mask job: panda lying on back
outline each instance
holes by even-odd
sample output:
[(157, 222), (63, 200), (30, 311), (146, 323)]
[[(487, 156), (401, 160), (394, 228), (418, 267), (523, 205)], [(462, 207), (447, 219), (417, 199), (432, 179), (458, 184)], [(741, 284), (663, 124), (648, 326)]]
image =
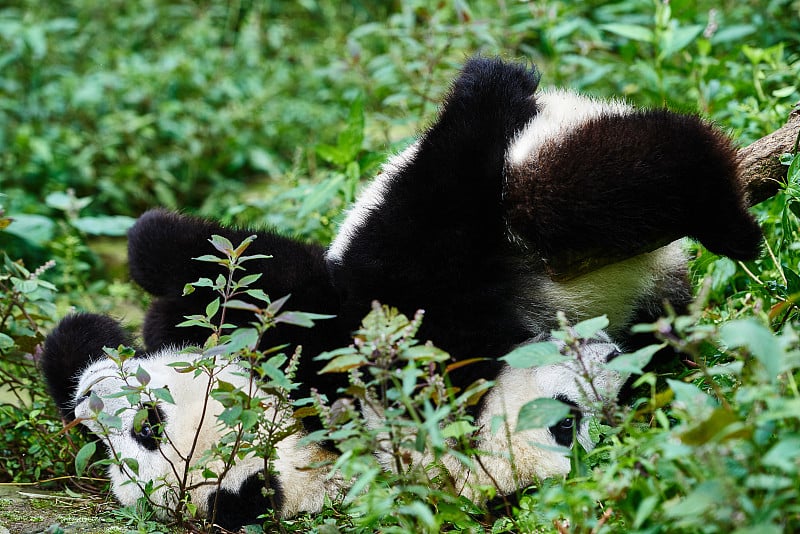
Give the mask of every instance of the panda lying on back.
[[(547, 336), (561, 310), (571, 322), (605, 314), (611, 319), (608, 331), (585, 348), (586, 361), (599, 363), (639, 342), (628, 331), (632, 324), (657, 318), (666, 303), (681, 311), (691, 298), (681, 237), (694, 236), (713, 252), (747, 260), (758, 255), (761, 232), (749, 213), (737, 174), (734, 148), (723, 134), (697, 118), (663, 111), (638, 111), (620, 102), (599, 101), (564, 91), (536, 92), (539, 76), (535, 70), (494, 59), (475, 58), (467, 62), (445, 100), (436, 122), (408, 149), (391, 159), (349, 212), (328, 250), (265, 231), (251, 232), (160, 210), (145, 213), (128, 234), (131, 277), (155, 297), (145, 319), (144, 341), (150, 353), (135, 362), (148, 369), (172, 358), (186, 359), (171, 347), (203, 342), (208, 331), (175, 327), (185, 316), (199, 312), (213, 298), (210, 291), (181, 296), (186, 282), (217, 276), (216, 265), (191, 260), (212, 251), (207, 238), (218, 233), (236, 244), (252, 233), (259, 235), (247, 253), (270, 254), (274, 259), (249, 262), (248, 271), (265, 273), (256, 284), (274, 299), (291, 293), (291, 309), (336, 315), (310, 329), (285, 324), (269, 331), (262, 346), (304, 346), (297, 378), (303, 385), (294, 397), (306, 397), (312, 387), (333, 400), (345, 377), (319, 379), (315, 354), (345, 345), (375, 299), (409, 314), (420, 308), (426, 312), (419, 336), (449, 352), (453, 360), (485, 358), (449, 373), (452, 384), (463, 388), (480, 378), (498, 381), (475, 415), (480, 424), (503, 412), (512, 420), (523, 403), (542, 396), (563, 399), (585, 413), (598, 399), (588, 394), (573, 366), (565, 364), (525, 370), (510, 369), (498, 359), (516, 346)], [(46, 342), (43, 368), (52, 392), (65, 416), (83, 413), (84, 396), (108, 375), (100, 347), (122, 342), (118, 328), (96, 316), (78, 315), (58, 327)], [(567, 473), (570, 465), (561, 455), (530, 443), (571, 444), (572, 436), (551, 427), (512, 437), (514, 469), (504, 459), (488, 465), (492, 476), (463, 472), (457, 464), (448, 465), (454, 478), (467, 484), (497, 481), (500, 493), (508, 493), (539, 478)], [(282, 515), (318, 510), (322, 500), (291, 497), (300, 489), (317, 495), (338, 493), (338, 483), (314, 471), (295, 473), (326, 451), (296, 447), (296, 438), (281, 444), (280, 477), (271, 483)], [(231, 471), (232, 480), (226, 483), (222, 525), (229, 529), (251, 521), (267, 507), (255, 469), (242, 464)], [(195, 414), (176, 397), (176, 407), (162, 407), (155, 426), (169, 435), (182, 433), (181, 419)], [(144, 458), (156, 451), (133, 432), (107, 439)], [(606, 384), (602, 397), (616, 396), (623, 378), (592, 364), (596, 382)], [(493, 436), (485, 424), (477, 436), (484, 449), (500, 453), (509, 439)], [(112, 466), (113, 489), (121, 502), (129, 502), (136, 491), (124, 485)], [(557, 260), (567, 257), (578, 276), (566, 279), (555, 273)], [(232, 310), (227, 322), (244, 325), (250, 319), (246, 312)], [(207, 512), (208, 492), (193, 497), (201, 512)], [(578, 441), (590, 447), (586, 425), (578, 425)], [(171, 476), (166, 468), (142, 477)], [(608, 257), (619, 261), (596, 268)], [(178, 376), (161, 380), (177, 386)], [(208, 440), (218, 438), (209, 424)]]

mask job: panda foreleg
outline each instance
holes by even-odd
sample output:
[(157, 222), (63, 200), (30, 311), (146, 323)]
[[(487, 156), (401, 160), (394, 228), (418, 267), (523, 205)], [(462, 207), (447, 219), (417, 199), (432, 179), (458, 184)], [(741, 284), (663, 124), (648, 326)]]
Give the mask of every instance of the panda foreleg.
[(616, 101), (604, 102), (565, 91), (549, 91), (538, 95), (539, 113), (510, 145), (506, 158), (505, 213), (510, 232), (536, 249), (556, 275), (568, 275), (585, 267), (616, 262), (658, 248), (686, 235), (698, 239), (713, 252), (739, 259), (752, 259), (758, 256), (762, 233), (753, 217), (748, 213), (744, 189), (738, 174), (735, 148), (723, 133), (697, 117), (660, 110), (637, 110)]
[[(228, 228), (211, 221), (157, 209), (143, 214), (129, 232), (128, 248), (130, 272), (133, 280), (155, 297), (145, 320), (144, 335), (147, 348), (151, 350), (172, 344), (179, 345), (187, 342), (200, 343), (210, 332), (202, 329), (175, 328), (188, 315), (202, 313), (208, 303), (220, 295), (208, 287), (197, 287), (193, 293), (182, 297), (185, 286), (202, 278), (213, 280), (228, 274), (221, 264), (193, 259), (207, 255), (223, 256), (209, 241), (213, 234), (227, 238), (235, 248), (252, 234), (257, 237), (244, 252), (245, 256), (265, 255), (269, 258), (251, 259), (241, 264), (244, 269), (233, 275), (240, 277), (246, 274), (262, 274), (247, 289), (261, 289), (274, 300), (291, 294), (288, 309), (325, 314), (337, 314), (338, 298), (333, 290), (323, 258), (324, 248), (281, 236), (272, 232)], [(252, 313), (227, 309), (226, 321), (242, 327), (253, 320)], [(323, 343), (323, 349), (330, 349), (332, 345)], [(295, 339), (281, 340), (297, 343)]]

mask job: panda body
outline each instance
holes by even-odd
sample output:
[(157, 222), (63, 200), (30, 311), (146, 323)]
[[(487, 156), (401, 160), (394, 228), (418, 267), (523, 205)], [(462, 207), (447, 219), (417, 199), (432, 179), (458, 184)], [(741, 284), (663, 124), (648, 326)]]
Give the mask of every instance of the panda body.
[[(262, 347), (303, 346), (296, 398), (308, 397), (312, 387), (332, 401), (346, 383), (346, 376), (329, 375), (320, 380), (318, 353), (347, 345), (375, 299), (409, 315), (422, 308), (426, 315), (417, 337), (448, 351), (453, 361), (481, 359), (448, 373), (453, 386), (464, 388), (478, 379), (497, 381), (476, 412), (479, 446), (490, 453), (483, 465), (466, 467), (451, 456), (444, 459), (445, 468), (465, 495), (478, 497), (477, 487), (492, 483), (500, 493), (510, 493), (538, 479), (566, 474), (570, 468), (562, 448), (572, 442), (559, 427), (515, 432), (518, 407), (541, 396), (565, 400), (576, 408), (577, 441), (589, 448), (587, 421), (603, 401), (615, 398), (624, 379), (601, 366), (621, 348), (632, 349), (640, 342), (629, 333), (632, 323), (655, 320), (667, 305), (681, 311), (691, 299), (682, 237), (696, 237), (713, 251), (741, 259), (757, 256), (761, 230), (745, 209), (746, 201), (736, 173), (735, 154), (727, 137), (697, 118), (663, 111), (640, 111), (618, 101), (602, 102), (565, 91), (536, 92), (540, 78), (535, 68), (478, 57), (468, 61), (446, 97), (437, 120), (408, 149), (390, 159), (375, 180), (360, 194), (328, 250), (263, 230), (253, 232), (161, 210), (148, 211), (128, 233), (131, 277), (154, 296), (142, 330), (149, 355), (137, 363), (162, 382), (193, 394), (163, 410), (167, 433), (185, 434), (171, 423), (198, 410), (189, 399), (207, 399), (204, 386), (167, 373), (164, 366), (185, 357), (169, 347), (203, 343), (207, 330), (177, 328), (173, 326), (215, 298), (203, 288), (182, 297), (184, 283), (217, 276), (216, 265), (191, 260), (212, 252), (207, 238), (216, 233), (237, 244), (253, 233), (258, 235), (247, 253), (274, 256), (248, 264), (249, 270), (265, 274), (253, 285), (276, 299), (291, 293), (290, 308), (336, 316), (309, 329), (283, 323), (267, 332)], [(83, 390), (102, 376), (95, 388), (114, 383), (107, 363), (96, 363), (104, 347), (122, 343), (108, 317), (80, 316), (52, 333), (45, 349), (45, 373), (53, 395), (65, 415), (86, 409)], [(277, 480), (271, 482), (281, 516), (320, 509), (324, 499), (340, 492), (340, 481), (304, 467), (333, 453), (313, 446), (297, 447), (297, 435), (280, 443)], [(608, 332), (589, 343), (572, 363), (514, 370), (498, 359), (517, 346), (547, 339), (560, 311), (572, 322), (604, 314), (610, 318)], [(222, 505), (223, 525), (244, 525), (272, 504), (261, 494), (265, 482), (257, 478), (259, 458), (244, 458), (213, 498)], [(128, 432), (115, 447), (134, 450), (143, 461), (155, 452), (168, 456), (163, 445), (146, 453)], [(116, 477), (113, 491), (122, 502), (129, 502), (139, 493)], [(242, 310), (229, 310), (226, 321), (244, 325), (252, 318)], [(203, 433), (208, 444), (221, 438), (211, 416)], [(171, 475), (160, 461), (141, 481)], [(565, 259), (578, 275), (569, 277), (553, 276)], [(365, 405), (364, 416), (374, 425), (380, 425), (381, 413)], [(394, 466), (387, 450), (375, 451), (386, 468)], [(199, 485), (196, 504), (213, 495)], [(419, 454), (410, 461), (423, 466), (429, 458)], [(604, 383), (602, 394), (585, 386)], [(494, 428), (498, 418), (506, 418), (503, 429)]]

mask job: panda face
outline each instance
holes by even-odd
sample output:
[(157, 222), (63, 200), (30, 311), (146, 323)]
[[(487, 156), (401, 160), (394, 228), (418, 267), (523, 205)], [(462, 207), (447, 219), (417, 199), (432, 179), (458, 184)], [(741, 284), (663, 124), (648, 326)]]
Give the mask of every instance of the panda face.
[[(224, 407), (208, 395), (223, 380), (253, 396), (258, 393), (242, 369), (232, 364), (223, 367), (212, 377), (202, 374), (197, 376), (192, 372), (180, 372), (168, 364), (182, 361), (191, 362), (197, 355), (177, 353), (173, 350), (165, 350), (147, 357), (126, 360), (121, 367), (110, 359), (100, 360), (90, 365), (81, 375), (75, 397), (75, 416), (104, 441), (110, 458), (120, 459), (108, 468), (114, 494), (123, 505), (133, 505), (143, 494), (144, 488), (151, 483), (154, 490), (150, 496), (154, 504), (173, 510), (177, 503), (179, 486), (191, 488), (190, 498), (204, 514), (208, 497), (216, 490), (217, 479), (203, 479), (200, 469), (194, 469), (202, 455), (219, 442), (225, 431), (217, 418)], [(245, 456), (223, 479), (221, 488), (235, 493), (247, 478), (263, 469), (263, 459)], [(221, 459), (213, 459), (203, 465), (215, 473), (223, 473), (224, 465)], [(165, 387), (175, 403), (164, 400), (164, 395), (156, 396), (153, 391)]]
[[(583, 344), (575, 357), (562, 363), (522, 369), (506, 366), (497, 377), (494, 388), (487, 394), (477, 422), (481, 432), (478, 448), (488, 454), (469, 476), (468, 485), (496, 484), (499, 494), (509, 494), (538, 480), (569, 474), (570, 460), (564, 449), (572, 447), (575, 438), (585, 450), (591, 450), (594, 445), (589, 435), (590, 420), (604, 404), (616, 398), (626, 378), (604, 366), (610, 359), (619, 354), (619, 349), (603, 333), (599, 337)], [(518, 415), (522, 407), (529, 402), (542, 398), (556, 399), (571, 406), (571, 415), (548, 428), (539, 428), (517, 431)], [(504, 422), (496, 432), (498, 419)]]
[[(573, 447), (576, 439), (585, 450), (591, 450), (594, 445), (589, 435), (590, 421), (605, 404), (616, 399), (626, 377), (607, 368), (606, 363), (621, 351), (603, 332), (583, 343), (574, 357), (561, 363), (528, 368), (504, 367), (496, 378), (494, 387), (486, 394), (476, 421), (478, 430), (474, 438), (475, 449), (480, 452), (479, 460), (468, 466), (453, 455), (445, 455), (440, 462), (460, 493), (470, 499), (480, 501), (483, 496), (481, 488), (491, 486), (501, 495), (506, 495), (546, 478), (567, 475), (570, 471), (569, 449)], [(542, 398), (558, 400), (571, 406), (571, 415), (549, 427), (517, 431), (518, 415), (524, 404)], [(381, 435), (381, 447), (375, 454), (386, 470), (395, 470), (397, 464), (387, 435)], [(369, 427), (378, 428), (383, 424), (383, 415), (374, 408), (379, 403), (366, 403), (361, 407)], [(427, 453), (407, 450), (402, 462), (419, 466), (430, 465), (434, 459)], [(563, 349), (564, 343), (553, 341)]]

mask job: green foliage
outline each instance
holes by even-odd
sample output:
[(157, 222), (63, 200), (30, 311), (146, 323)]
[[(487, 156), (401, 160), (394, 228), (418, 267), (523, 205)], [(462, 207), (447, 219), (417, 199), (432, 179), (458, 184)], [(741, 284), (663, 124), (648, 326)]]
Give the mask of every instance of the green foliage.
[[(344, 479), (353, 481), (344, 499), (355, 531), (412, 532), (439, 532), (445, 527), (472, 528), (479, 526), (470, 514), (479, 510), (467, 500), (458, 497), (445, 471), (425, 465), (408, 464), (401, 459), (410, 455), (428, 453), (432, 464), (438, 464), (445, 455), (454, 455), (466, 463), (470, 449), (468, 439), (475, 429), (467, 412), (489, 385), (481, 381), (459, 393), (449, 387), (442, 366), (449, 356), (430, 344), (420, 345), (414, 337), (422, 321), (421, 313), (411, 320), (394, 310), (376, 303), (356, 334), (352, 346), (321, 355), (319, 359), (330, 360), (322, 372), (350, 372), (349, 394), (360, 400), (362, 411), (350, 404), (328, 406), (321, 398), (315, 402), (328, 428), (309, 436), (309, 440), (332, 440), (343, 453), (334, 467), (340, 471)], [(386, 472), (374, 452), (381, 451), (395, 459), (392, 472)], [(364, 416), (363, 410), (373, 415)]]
[[(342, 211), (389, 153), (402, 148), (430, 121), (458, 66), (473, 53), (528, 59), (540, 66), (543, 86), (563, 85), (601, 96), (624, 96), (635, 104), (700, 112), (747, 144), (779, 126), (800, 97), (800, 4), (795, 0), (724, 2), (670, 0), (498, 2), (347, 2), (77, 1), (10, 0), (0, 7), (0, 244), (4, 253), (0, 276), (0, 481), (36, 481), (72, 473), (95, 475), (93, 448), (72, 432), (69, 439), (51, 439), (62, 428), (36, 370), (37, 344), (69, 306), (126, 317), (135, 327), (146, 301), (124, 278), (124, 232), (134, 217), (153, 205), (178, 208), (239, 224), (256, 224), (324, 243), (331, 239)], [(592, 455), (574, 458), (574, 474), (565, 481), (544, 481), (499, 520), (457, 496), (436, 473), (402, 469), (385, 474), (372, 455), (378, 437), (389, 431), (396, 452), (429, 447), (435, 460), (453, 444), (467, 459), (472, 423), (462, 410), (467, 398), (447, 387), (441, 352), (412, 340), (418, 322), (377, 307), (350, 348), (330, 354), (329, 371), (352, 371), (351, 394), (371, 391), (390, 420), (380, 429), (367, 426), (354, 406), (331, 406), (315, 401), (332, 423), (325, 434), (345, 451), (338, 468), (358, 480), (345, 505), (336, 504), (316, 518), (300, 518), (281, 527), (294, 531), (439, 530), (538, 532), (790, 532), (798, 529), (798, 310), (800, 294), (800, 160), (796, 151), (783, 157), (788, 176), (784, 191), (754, 209), (767, 234), (763, 258), (744, 264), (713, 256), (697, 245), (693, 271), (699, 295), (695, 315), (656, 324), (664, 343), (687, 353), (694, 367), (660, 389), (650, 373), (638, 379), (647, 393), (612, 418), (613, 428), (594, 428), (606, 436)], [(215, 237), (222, 276), (188, 285), (214, 288), (220, 297), (186, 321), (208, 328), (210, 354), (237, 354), (278, 395), (291, 391), (294, 355), (256, 357), (255, 344), (265, 329), (281, 321), (308, 326), (320, 317), (284, 310), (285, 299), (274, 300), (249, 288), (258, 274), (239, 276), (244, 251)], [(220, 385), (215, 395), (228, 406), (222, 419), (231, 435), (211, 456), (228, 457), (253, 445), (269, 459), (270, 445), (285, 429), (262, 422), (254, 399)], [(543, 365), (563, 358), (554, 344), (527, 345), (505, 357), (511, 366)], [(639, 374), (656, 349), (651, 347), (611, 362), (617, 370)], [(134, 530), (157, 529), (145, 506), (119, 511)], [(224, 322), (227, 308), (251, 310), (255, 324), (240, 329)], [(193, 372), (214, 373), (213, 365), (198, 364)]]
[(3, 253), (0, 271), (0, 383), (0, 482), (43, 480), (58, 477), (69, 471), (68, 467), (82, 442), (81, 438), (63, 440), (52, 438), (63, 428), (43, 383), (36, 364), (37, 346), (44, 338), (45, 332), (52, 326), (56, 311), (54, 303), (56, 287), (41, 278), (53, 263), (47, 263), (32, 272)]
[[(608, 459), (586, 475), (562, 481), (546, 481), (538, 490), (523, 497), (514, 518), (502, 520), (515, 531), (533, 531), (553, 525), (574, 532), (793, 532), (800, 528), (800, 510), (796, 505), (800, 486), (798, 456), (800, 421), (796, 380), (800, 366), (800, 339), (792, 326), (777, 337), (758, 320), (730, 322), (720, 327), (697, 324), (696, 318), (680, 317), (658, 323), (655, 329), (666, 343), (691, 355), (698, 369), (681, 380), (669, 380), (669, 389), (639, 400), (615, 429), (614, 438), (594, 451)], [(640, 381), (651, 381), (646, 375)]]

